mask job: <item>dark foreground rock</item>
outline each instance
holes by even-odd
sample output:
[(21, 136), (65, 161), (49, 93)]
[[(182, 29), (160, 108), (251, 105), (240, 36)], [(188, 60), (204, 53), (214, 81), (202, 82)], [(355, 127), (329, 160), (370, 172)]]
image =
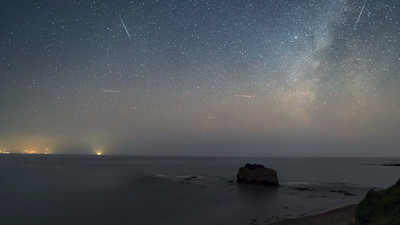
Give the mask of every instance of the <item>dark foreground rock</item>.
[(362, 225), (399, 225), (400, 223), (400, 178), (396, 184), (389, 188), (384, 190), (376, 191), (372, 190), (368, 192), (366, 196), (359, 204), (355, 211), (354, 215), (358, 223)]
[(348, 196), (352, 196), (356, 195), (352, 193), (347, 191), (339, 190), (330, 190), (330, 192), (335, 193), (344, 194), (342, 195)]
[(382, 164), (382, 166), (396, 167), (400, 167), (400, 163), (391, 163), (387, 164)]
[(237, 182), (240, 183), (244, 183), (257, 185), (262, 186), (279, 186), (278, 177), (277, 178), (277, 173), (274, 169), (266, 168), (262, 165), (254, 164), (246, 164), (245, 167), (241, 167), (237, 175)]

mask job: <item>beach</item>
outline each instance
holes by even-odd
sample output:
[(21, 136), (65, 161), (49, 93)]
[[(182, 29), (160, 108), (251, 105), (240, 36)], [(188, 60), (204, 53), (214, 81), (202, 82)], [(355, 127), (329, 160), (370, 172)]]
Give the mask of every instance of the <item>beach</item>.
[(353, 205), (349, 205), (323, 213), (315, 215), (309, 216), (293, 219), (284, 220), (277, 223), (273, 223), (273, 225), (350, 225), (355, 224), (354, 213), (357, 206), (356, 204), (351, 204)]

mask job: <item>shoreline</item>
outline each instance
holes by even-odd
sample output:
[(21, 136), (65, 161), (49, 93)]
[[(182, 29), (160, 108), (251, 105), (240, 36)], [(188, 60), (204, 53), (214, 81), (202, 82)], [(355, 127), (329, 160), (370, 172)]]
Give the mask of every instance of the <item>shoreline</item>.
[(325, 225), (351, 225), (355, 224), (354, 212), (358, 204), (350, 204), (334, 209), (324, 212), (313, 215), (302, 217), (291, 219), (285, 219), (281, 221), (270, 224), (273, 225), (308, 225), (312, 224)]

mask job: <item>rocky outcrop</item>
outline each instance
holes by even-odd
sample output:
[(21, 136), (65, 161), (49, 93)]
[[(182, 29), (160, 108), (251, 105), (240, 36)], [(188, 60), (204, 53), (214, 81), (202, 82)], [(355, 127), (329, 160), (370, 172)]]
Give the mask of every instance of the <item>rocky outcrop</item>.
[(374, 190), (369, 191), (364, 199), (360, 202), (355, 211), (354, 215), (357, 221), (361, 225), (377, 225), (386, 224), (395, 225), (400, 224), (400, 178), (396, 184), (389, 188), (388, 189), (376, 191)]
[(386, 166), (395, 167), (400, 167), (400, 163), (390, 163), (388, 164), (382, 164), (382, 166)]
[(262, 186), (279, 186), (278, 177), (277, 178), (277, 173), (274, 169), (267, 168), (262, 165), (256, 164), (246, 164), (245, 166), (240, 168), (238, 173), (237, 176), (237, 183), (244, 183), (257, 185)]

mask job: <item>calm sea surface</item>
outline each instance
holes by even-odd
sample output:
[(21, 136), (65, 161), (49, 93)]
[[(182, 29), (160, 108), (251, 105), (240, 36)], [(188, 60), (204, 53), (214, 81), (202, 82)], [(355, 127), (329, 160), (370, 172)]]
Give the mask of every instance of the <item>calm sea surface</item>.
[[(30, 224), (66, 224), (70, 225), (135, 224), (141, 225), (158, 224), (267, 224), (277, 220), (313, 214), (344, 205), (359, 202), (370, 188), (385, 188), (395, 183), (400, 177), (400, 167), (384, 167), (379, 165), (385, 163), (399, 163), (400, 159), (392, 158), (383, 159), (359, 158), (208, 158), (162, 157), (99, 156), (35, 155), (0, 155), (0, 224), (7, 225)], [(256, 187), (236, 184), (236, 174), (239, 168), (248, 162), (261, 164), (277, 170), (281, 187), (277, 188)]]

